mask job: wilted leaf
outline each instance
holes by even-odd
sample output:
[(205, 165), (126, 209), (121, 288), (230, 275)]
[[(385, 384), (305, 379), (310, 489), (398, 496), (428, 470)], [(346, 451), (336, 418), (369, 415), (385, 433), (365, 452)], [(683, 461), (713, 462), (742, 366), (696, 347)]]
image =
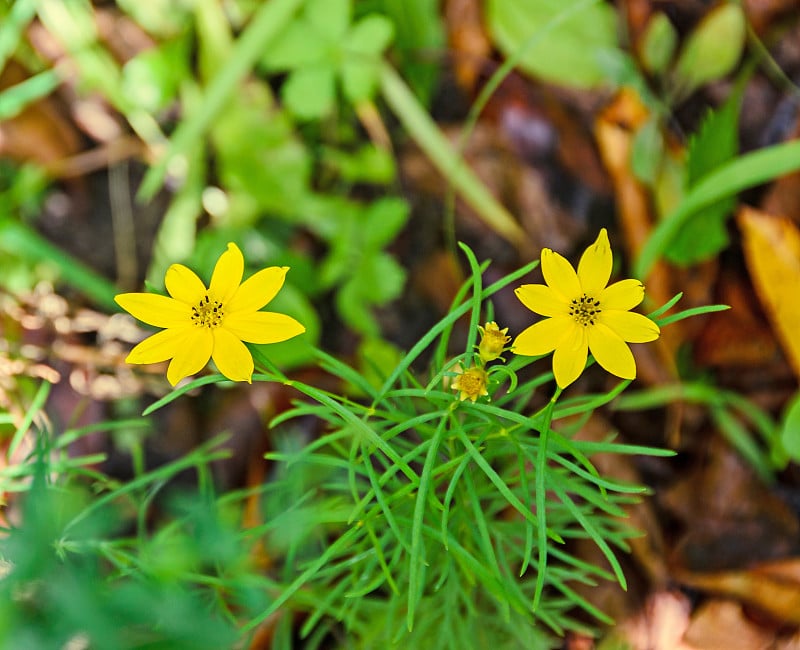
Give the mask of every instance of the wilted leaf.
[(556, 23), (563, 14), (570, 12), (570, 4), (559, 0), (490, 0), (487, 7), (487, 20), (489, 29), (499, 48), (508, 56), (518, 57), (519, 66), (527, 72), (557, 84), (586, 88), (599, 86), (607, 82), (607, 77), (598, 54), (618, 49), (615, 10), (605, 3), (587, 4), (581, 11), (572, 11), (567, 18)]
[(800, 303), (797, 299), (800, 294), (800, 230), (787, 218), (770, 215), (744, 206), (738, 214), (738, 223), (742, 232), (745, 257), (755, 289), (776, 332), (795, 374), (800, 378)]

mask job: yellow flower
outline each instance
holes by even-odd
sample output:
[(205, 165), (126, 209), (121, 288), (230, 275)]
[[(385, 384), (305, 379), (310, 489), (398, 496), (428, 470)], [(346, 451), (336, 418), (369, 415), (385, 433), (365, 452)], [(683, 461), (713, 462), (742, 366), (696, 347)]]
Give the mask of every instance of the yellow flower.
[(460, 400), (463, 401), (469, 399), (474, 403), (479, 397), (488, 395), (487, 385), (488, 376), (485, 370), (481, 367), (476, 366), (465, 370), (461, 365), (458, 371), (459, 375), (452, 384), (451, 388), (460, 392)]
[(564, 388), (576, 380), (584, 369), (588, 350), (602, 367), (612, 374), (625, 379), (633, 379), (636, 375), (635, 361), (627, 343), (647, 342), (657, 339), (660, 333), (658, 326), (645, 316), (628, 311), (643, 301), (644, 287), (641, 282), (631, 279), (620, 281), (608, 286), (612, 265), (612, 254), (606, 230), (602, 229), (595, 243), (586, 249), (579, 262), (577, 273), (565, 258), (549, 249), (542, 249), (541, 266), (546, 284), (523, 285), (515, 290), (517, 297), (531, 311), (549, 317), (525, 329), (515, 340), (512, 350), (518, 355), (537, 356), (554, 351), (553, 370), (558, 387)]
[(303, 333), (306, 328), (293, 318), (283, 314), (259, 311), (281, 290), (288, 267), (269, 267), (256, 273), (242, 283), (244, 264), (242, 253), (235, 244), (230, 243), (215, 265), (208, 289), (194, 272), (180, 264), (170, 265), (165, 277), (166, 288), (171, 297), (147, 293), (128, 293), (115, 296), (117, 303), (136, 318), (150, 325), (166, 329), (151, 336), (135, 346), (126, 359), (127, 363), (138, 364), (156, 363), (171, 359), (167, 373), (170, 384), (174, 386), (182, 379), (200, 371), (212, 357), (219, 371), (230, 380), (251, 382), (254, 365), (252, 355), (243, 342), (261, 344), (281, 342)]
[(485, 363), (499, 358), (508, 342), (512, 339), (507, 335), (508, 328), (500, 329), (495, 321), (487, 322), (484, 327), (478, 327), (481, 334), (481, 341), (479, 345), (479, 357)]

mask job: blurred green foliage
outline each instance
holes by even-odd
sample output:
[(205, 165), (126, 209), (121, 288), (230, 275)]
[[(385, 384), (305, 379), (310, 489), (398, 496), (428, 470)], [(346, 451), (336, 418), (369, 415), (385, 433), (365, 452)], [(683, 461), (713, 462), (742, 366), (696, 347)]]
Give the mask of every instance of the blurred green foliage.
[[(141, 475), (129, 483), (117, 483), (88, 467), (99, 459), (88, 457), (66, 465), (53, 461), (56, 450), (51, 434), (40, 428), (35, 448), (13, 474), (28, 474), (24, 496), (15, 501), (12, 522), (0, 539), (0, 558), (3, 576), (0, 580), (0, 647), (25, 649), (66, 647), (69, 642), (86, 644), (93, 648), (230, 648), (239, 637), (233, 612), (256, 611), (266, 605), (264, 587), (256, 588), (257, 577), (251, 565), (250, 542), (243, 537), (236, 522), (241, 510), (214, 499), (213, 491), (190, 495), (167, 485), (178, 473), (192, 467), (202, 476), (208, 463), (224, 455), (213, 448), (219, 439), (181, 459)], [(150, 515), (156, 501), (167, 523), (148, 535)]]
[[(380, 132), (383, 101), (423, 151), (495, 231), (516, 242), (520, 227), (461, 162), (425, 109), (436, 90), (445, 40), (439, 0), (117, 0), (116, 6), (155, 42), (121, 66), (102, 38), (87, 0), (19, 0), (0, 3), (0, 67), (12, 59), (30, 73), (27, 80), (0, 91), (0, 119), (11, 119), (63, 79), (26, 41), (26, 27), (37, 18), (74, 68), (76, 96), (99, 96), (141, 140), (153, 161), (141, 196), (151, 196), (166, 177), (170, 203), (155, 241), (148, 278), (160, 282), (168, 265), (182, 260), (204, 274), (227, 241), (237, 241), (251, 266), (290, 265), (287, 284), (272, 305), (306, 324), (306, 337), (253, 352), (281, 369), (317, 363), (348, 390), (343, 396), (304, 386), (306, 398), (273, 424), (282, 425), (269, 480), (249, 491), (215, 495), (207, 465), (224, 456), (213, 441), (155, 470), (142, 468), (142, 436), (153, 424), (140, 418), (57, 432), (42, 427), (38, 417), (50, 386), (25, 381), (30, 411), (21, 426), (0, 413), (0, 427), (12, 453), (32, 434), (37, 445), (23, 460), (0, 470), (0, 489), (25, 494), (6, 509), (11, 522), (0, 536), (0, 646), (17, 649), (59, 648), (85, 641), (93, 648), (225, 648), (246, 643), (248, 634), (275, 614), (275, 648), (396, 645), (420, 648), (544, 648), (553, 644), (547, 633), (586, 628), (576, 609), (600, 622), (608, 619), (572, 587), (608, 579), (625, 583), (615, 554), (633, 533), (619, 518), (643, 488), (607, 481), (591, 465), (590, 453), (663, 453), (609, 442), (572, 441), (567, 416), (585, 417), (624, 388), (564, 401), (554, 415), (566, 431), (543, 443), (543, 419), (520, 415), (549, 376), (537, 376), (491, 403), (461, 404), (441, 385), (454, 375), (447, 353), (453, 321), (471, 312), (471, 330), (492, 291), (482, 290), (474, 263), (474, 290), (407, 354), (383, 340), (376, 310), (402, 295), (407, 274), (391, 251), (409, 222), (409, 203), (399, 195), (396, 162)], [(737, 3), (721, 3), (682, 40), (665, 14), (653, 15), (637, 62), (620, 37), (618, 14), (602, 1), (493, 0), (484, 6), (488, 28), (507, 61), (495, 82), (515, 64), (536, 78), (580, 88), (633, 86), (652, 114), (633, 145), (633, 170), (670, 207), (640, 262), (640, 277), (658, 255), (689, 264), (717, 254), (725, 245), (724, 228), (734, 192), (798, 167), (797, 150), (783, 147), (749, 159), (737, 157), (738, 94), (709, 116), (690, 141), (687, 159), (670, 159), (665, 141), (672, 110), (703, 85), (731, 74), (745, 51), (745, 15)], [(48, 181), (42, 169), (0, 161), (0, 281), (6, 288), (32, 286), (44, 263), (99, 304), (110, 306), (115, 287), (27, 227), (44, 203)], [(798, 404), (791, 404), (780, 427), (745, 399), (700, 383), (622, 397), (618, 408), (638, 409), (689, 398), (708, 407), (717, 426), (767, 481), (797, 452)], [(103, 455), (74, 456), (72, 442), (100, 429), (132, 452), (137, 476), (120, 483), (97, 470)], [(356, 369), (315, 349), (324, 326), (313, 305), (330, 297), (343, 326), (361, 337)], [(562, 541), (591, 540), (603, 551), (612, 571), (584, 563)], [(255, 493), (263, 498), (263, 525), (242, 529), (243, 503)], [(435, 362), (425, 385), (408, 367), (428, 347)], [(298, 417), (317, 417), (329, 427), (308, 445)], [(172, 488), (175, 476), (189, 469), (198, 482), (187, 495)], [(152, 407), (158, 408), (189, 389), (185, 387)], [(254, 563), (265, 551), (270, 569)], [(472, 360), (472, 345), (457, 360)], [(263, 377), (292, 383), (277, 373)]]

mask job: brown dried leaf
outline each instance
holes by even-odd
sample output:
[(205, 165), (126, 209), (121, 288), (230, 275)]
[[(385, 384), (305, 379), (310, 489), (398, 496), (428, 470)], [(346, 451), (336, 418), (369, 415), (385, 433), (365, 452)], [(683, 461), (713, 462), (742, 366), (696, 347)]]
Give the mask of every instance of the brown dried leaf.
[(705, 650), (766, 650), (772, 647), (774, 640), (774, 634), (767, 630), (758, 626), (746, 618), (739, 604), (728, 600), (713, 600), (704, 604), (694, 615), (684, 638), (685, 642), (692, 647)]
[(767, 561), (800, 553), (798, 539), (800, 524), (793, 510), (768, 487), (760, 481), (740, 455), (711, 430), (697, 432), (709, 441), (703, 462), (698, 464), (670, 489), (659, 494), (659, 501), (682, 525), (685, 532), (680, 535), (673, 561), (693, 572), (711, 572), (739, 569), (760, 561)]
[(483, 25), (480, 3), (476, 0), (448, 0), (445, 5), (445, 16), (449, 44), (455, 55), (454, 71), (459, 84), (469, 92), (473, 91), (482, 69), (491, 51), (491, 46)]
[(797, 9), (796, 0), (744, 0), (743, 6), (749, 23), (757, 34), (761, 35), (765, 33), (767, 29), (782, 18), (792, 16)]
[(773, 333), (760, 308), (758, 301), (749, 284), (737, 274), (723, 273), (719, 279), (715, 301), (730, 306), (729, 311), (712, 313), (703, 320), (703, 327), (695, 339), (694, 356), (696, 363), (706, 366), (733, 368), (760, 366), (767, 366), (777, 359), (782, 361), (782, 357)]
[[(604, 165), (611, 177), (627, 250), (633, 255), (637, 255), (649, 237), (655, 219), (652, 213), (650, 194), (647, 189), (635, 176), (631, 168), (632, 147), (637, 132), (648, 119), (648, 111), (637, 94), (632, 89), (625, 89), (599, 114), (595, 126), (595, 135)], [(656, 305), (664, 304), (676, 293), (673, 282), (674, 271), (663, 262), (658, 262), (645, 280), (648, 298)], [(656, 366), (660, 376), (643, 378), (650, 381), (668, 381), (675, 373), (673, 361), (674, 355), (682, 340), (682, 324), (678, 323), (676, 327), (665, 329), (658, 344), (664, 366)]]
[[(749, 570), (705, 573), (680, 572), (675, 576), (682, 583), (694, 588), (726, 596), (756, 608), (778, 623), (793, 625), (800, 625), (800, 557), (759, 565)], [(737, 648), (756, 648), (761, 646), (749, 645), (747, 646), (718, 646)]]
[[(0, 156), (7, 157), (20, 162), (32, 162), (47, 167), (66, 157), (76, 154), (81, 148), (80, 138), (74, 126), (63, 117), (63, 108), (53, 96), (48, 96), (29, 104), (17, 115), (0, 123)], [(5, 68), (0, 76), (0, 91), (23, 81), (30, 75), (20, 65), (12, 61)]]
[(742, 234), (746, 262), (756, 291), (774, 328), (780, 342), (797, 377), (800, 378), (800, 304), (795, 298), (800, 294), (800, 231), (792, 221), (784, 217), (774, 216), (743, 205), (736, 217)]

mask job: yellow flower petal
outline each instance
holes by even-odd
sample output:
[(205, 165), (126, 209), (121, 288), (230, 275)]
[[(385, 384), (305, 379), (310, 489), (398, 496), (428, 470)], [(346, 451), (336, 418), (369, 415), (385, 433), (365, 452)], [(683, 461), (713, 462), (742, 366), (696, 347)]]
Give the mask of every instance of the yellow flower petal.
[(218, 328), (213, 331), (214, 344), (212, 356), (217, 369), (226, 377), (233, 381), (246, 381), (251, 384), (254, 367), (252, 355), (242, 341), (225, 328)]
[(585, 250), (579, 262), (577, 274), (584, 292), (595, 299), (606, 286), (610, 278), (612, 267), (612, 253), (606, 229), (602, 228), (595, 242)]
[(557, 384), (562, 389), (567, 387), (577, 379), (585, 368), (588, 355), (587, 328), (576, 324), (562, 338), (557, 345), (553, 358), (553, 370)]
[(641, 343), (652, 341), (659, 337), (660, 329), (655, 323), (648, 318), (638, 313), (616, 310), (603, 310), (598, 319), (598, 323), (605, 325), (618, 336), (626, 342)]
[(636, 306), (641, 303), (644, 297), (644, 286), (639, 280), (631, 279), (626, 279), (615, 283), (609, 286), (602, 291), (598, 298), (601, 304), (601, 309), (619, 310), (626, 311)]
[(181, 264), (172, 264), (168, 269), (165, 276), (165, 285), (170, 295), (175, 299), (188, 304), (193, 305), (199, 302), (206, 292), (206, 287), (197, 275), (189, 268)]
[(190, 324), (190, 306), (172, 298), (156, 294), (144, 293), (123, 293), (115, 296), (115, 301), (125, 310), (139, 320), (156, 327), (167, 328), (176, 328), (185, 326)]
[(186, 336), (186, 332), (191, 326), (187, 325), (181, 328), (163, 330), (143, 340), (132, 349), (126, 359), (126, 363), (137, 364), (148, 364), (161, 362), (172, 358)]
[(518, 287), (515, 291), (516, 296), (527, 308), (536, 313), (549, 317), (565, 315), (569, 312), (569, 304), (555, 291), (548, 286), (540, 284), (529, 284)]
[(282, 342), (306, 331), (305, 327), (292, 317), (283, 314), (270, 312), (238, 312), (224, 318), (223, 327), (240, 340), (252, 343), (263, 344)]
[(184, 330), (185, 333), (180, 342), (174, 349), (174, 356), (168, 367), (167, 378), (171, 385), (174, 386), (185, 377), (196, 374), (207, 364), (210, 358), (214, 343), (214, 339), (209, 328), (201, 327), (192, 327)]
[(233, 243), (229, 243), (226, 251), (221, 255), (214, 268), (209, 288), (212, 298), (225, 304), (231, 299), (241, 283), (244, 267), (244, 261), (240, 249)]
[(517, 336), (512, 346), (512, 350), (516, 355), (531, 356), (539, 356), (553, 351), (568, 331), (579, 328), (576, 322), (568, 316), (544, 319), (527, 328)]
[(238, 312), (254, 312), (262, 308), (272, 300), (282, 287), (289, 267), (269, 267), (256, 273), (246, 280), (238, 289), (226, 306), (226, 312), (230, 314)]
[(634, 379), (636, 375), (635, 360), (627, 344), (606, 326), (599, 323), (592, 327), (588, 328), (588, 341), (591, 352), (598, 364), (610, 373), (624, 379)]
[(573, 267), (564, 257), (548, 248), (544, 248), (541, 254), (541, 266), (545, 282), (558, 294), (567, 302), (582, 295), (582, 289), (576, 273)]

